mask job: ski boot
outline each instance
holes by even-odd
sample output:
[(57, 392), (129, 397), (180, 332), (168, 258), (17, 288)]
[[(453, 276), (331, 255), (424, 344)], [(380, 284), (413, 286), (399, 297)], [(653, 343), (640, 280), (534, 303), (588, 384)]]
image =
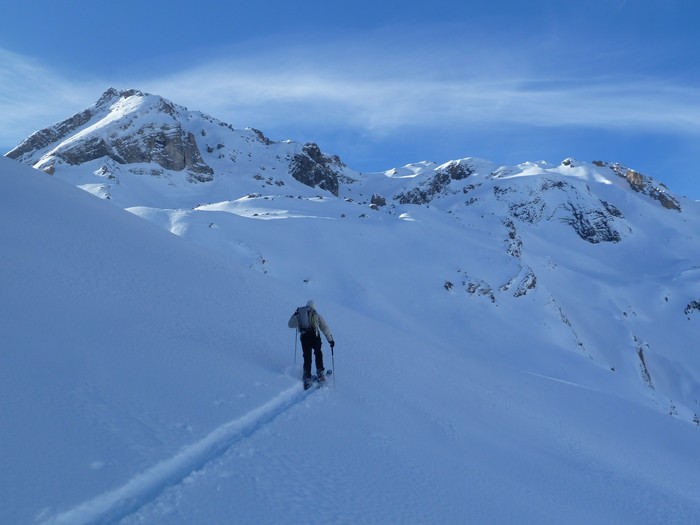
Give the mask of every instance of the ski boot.
[(312, 377), (310, 376), (304, 376), (303, 381), (304, 390), (307, 390), (311, 387), (312, 383)]

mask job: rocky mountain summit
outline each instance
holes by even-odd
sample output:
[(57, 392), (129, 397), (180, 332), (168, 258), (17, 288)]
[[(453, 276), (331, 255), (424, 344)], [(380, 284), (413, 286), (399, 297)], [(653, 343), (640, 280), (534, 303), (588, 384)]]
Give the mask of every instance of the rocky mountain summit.
[(192, 112), (161, 97), (143, 93), (134, 89), (119, 91), (111, 87), (89, 108), (55, 125), (36, 132), (6, 155), (54, 175), (61, 166), (94, 166), (93, 175), (112, 182), (104, 183), (101, 192), (103, 197), (111, 197), (111, 187), (119, 183), (121, 174), (148, 175), (156, 177), (177, 178), (177, 174), (184, 174), (188, 183), (210, 183), (217, 172), (222, 175), (239, 170), (254, 170), (261, 179), (266, 166), (250, 167), (262, 156), (274, 157), (295, 179), (307, 185), (329, 191), (337, 196), (339, 175), (344, 167), (339, 158), (324, 156), (315, 144), (274, 143), (256, 129), (237, 131), (230, 125), (198, 112)]
[[(145, 97), (141, 92), (134, 90), (118, 92), (114, 89), (108, 89), (94, 106), (58, 124), (52, 128), (47, 128), (34, 134), (6, 155), (25, 162), (39, 151), (45, 152), (38, 167), (50, 174), (54, 173), (56, 164), (80, 165), (94, 160), (107, 159), (121, 165), (145, 163), (155, 163), (165, 169), (177, 171), (186, 170), (194, 181), (205, 182), (210, 180), (213, 170), (203, 162), (194, 135), (182, 127), (182, 118), (186, 119), (184, 108), (179, 108), (163, 99), (154, 100), (150, 109), (135, 111), (136, 101)], [(118, 124), (110, 126), (107, 121), (123, 112)], [(156, 122), (142, 118), (152, 111), (159, 117)]]

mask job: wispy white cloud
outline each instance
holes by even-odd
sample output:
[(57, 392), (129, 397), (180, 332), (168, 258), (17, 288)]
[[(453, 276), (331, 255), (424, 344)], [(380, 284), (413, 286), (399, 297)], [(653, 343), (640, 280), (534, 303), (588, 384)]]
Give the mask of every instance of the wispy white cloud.
[(84, 109), (92, 103), (91, 99), (99, 90), (94, 83), (82, 82), (55, 71), (35, 60), (0, 48), (0, 145), (9, 148), (16, 145), (33, 132), (46, 126), (69, 117), (78, 111)]
[(152, 89), (186, 105), (204, 110), (222, 118), (231, 118), (235, 125), (264, 124), (283, 121), (338, 127), (350, 127), (372, 134), (391, 134), (407, 128), (449, 128), (471, 126), (533, 125), (555, 127), (580, 127), (695, 134), (700, 131), (700, 87), (633, 73), (604, 76), (597, 72), (606, 69), (592, 62), (588, 67), (566, 64), (566, 54), (550, 52), (550, 62), (544, 65), (533, 56), (543, 52), (541, 48), (509, 52), (503, 49), (471, 45), (457, 49), (432, 44), (417, 51), (411, 45), (387, 48), (355, 45), (349, 50), (339, 51), (343, 44), (335, 44), (322, 51), (303, 47), (251, 55), (246, 58), (220, 59), (165, 77), (143, 81)]
[[(408, 130), (447, 130), (479, 125), (485, 132), (492, 126), (584, 127), (697, 135), (700, 129), (700, 88), (657, 78), (644, 78), (639, 75), (603, 77), (590, 70), (563, 67), (564, 61), (554, 60), (544, 67), (531, 57), (543, 50), (508, 52), (502, 48), (467, 45), (455, 49), (437, 44), (418, 46), (400, 42), (389, 45), (374, 40), (363, 45), (332, 42), (323, 50), (302, 45), (259, 52), (235, 53), (232, 58), (220, 58), (155, 77), (112, 79), (117, 88), (133, 87), (165, 96), (177, 103), (212, 114), (239, 127), (254, 126), (263, 129), (299, 128), (350, 129), (376, 138)], [(86, 82), (55, 71), (35, 61), (0, 49), (0, 144), (15, 144), (34, 130), (67, 117), (93, 103), (108, 83), (98, 78)]]

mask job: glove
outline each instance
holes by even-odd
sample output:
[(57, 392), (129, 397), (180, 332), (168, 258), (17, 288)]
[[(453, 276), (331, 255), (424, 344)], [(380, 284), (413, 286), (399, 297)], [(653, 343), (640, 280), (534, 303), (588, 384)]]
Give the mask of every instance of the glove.
[(329, 342), (331, 349), (333, 349), (335, 345), (335, 341), (333, 340)]

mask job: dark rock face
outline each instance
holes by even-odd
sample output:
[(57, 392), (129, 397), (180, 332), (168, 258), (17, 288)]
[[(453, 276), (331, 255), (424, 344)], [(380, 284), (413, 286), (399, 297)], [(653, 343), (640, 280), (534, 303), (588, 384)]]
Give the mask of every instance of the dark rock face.
[(6, 155), (10, 158), (21, 161), (24, 155), (43, 149), (59, 141), (80, 127), (86, 124), (92, 117), (92, 112), (88, 109), (67, 119), (53, 127), (41, 130), (33, 134)]
[(312, 143), (307, 143), (303, 148), (301, 153), (294, 156), (291, 163), (290, 170), (290, 174), (298, 181), (310, 187), (316, 187), (328, 191), (338, 197), (339, 183), (338, 172), (333, 169), (334, 166), (342, 166), (342, 163), (338, 157), (328, 157), (322, 154), (318, 146)]
[(689, 302), (686, 306), (684, 310), (684, 313), (688, 316), (695, 311), (700, 312), (700, 301), (696, 300)]
[(192, 133), (184, 131), (178, 124), (173, 126), (160, 126), (157, 130), (149, 126), (141, 129), (136, 136), (132, 135), (122, 141), (117, 140), (113, 144), (114, 156), (112, 156), (118, 163), (121, 158), (125, 164), (155, 162), (163, 168), (176, 171), (187, 170), (193, 179), (200, 182), (205, 182), (213, 179), (213, 170), (203, 161), (194, 136)]
[(660, 202), (664, 208), (681, 211), (680, 203), (671, 195), (666, 191), (666, 187), (662, 184), (655, 185), (652, 179), (642, 174), (619, 164), (613, 164), (610, 167), (617, 175), (627, 180), (630, 186), (633, 190), (644, 194)]
[(616, 223), (618, 219), (623, 219), (622, 213), (613, 205), (594, 197), (587, 187), (582, 189), (561, 180), (544, 179), (537, 189), (527, 189), (525, 193), (511, 186), (494, 186), (494, 194), (497, 199), (508, 202), (509, 212), (512, 217), (524, 223), (534, 224), (544, 220), (549, 221), (556, 221), (570, 225), (582, 239), (593, 244), (608, 242), (617, 243), (623, 239)]
[(385, 206), (386, 204), (386, 199), (382, 196), (378, 194), (373, 194), (371, 198), (370, 204), (379, 207)]
[(261, 143), (266, 144), (264, 145), (269, 145), (273, 144), (273, 141), (267, 138), (263, 133), (263, 132), (254, 128), (250, 128), (253, 133), (257, 136)]
[(577, 207), (569, 202), (563, 207), (569, 211), (568, 216), (560, 218), (561, 221), (570, 225), (582, 239), (593, 244), (597, 244), (603, 242), (609, 242), (616, 243), (622, 240), (621, 234), (618, 232), (612, 219), (614, 216), (605, 209), (585, 208)]
[(475, 172), (471, 166), (457, 162), (451, 162), (444, 168), (443, 172), (450, 176), (450, 180), (462, 180), (467, 178)]
[(156, 129), (152, 126), (147, 125), (134, 134), (115, 139), (109, 144), (101, 137), (92, 137), (78, 143), (74, 146), (56, 151), (55, 156), (68, 164), (77, 165), (97, 159), (108, 158), (120, 164), (155, 163), (166, 169), (177, 171), (187, 170), (193, 180), (200, 182), (210, 181), (213, 177), (213, 170), (203, 161), (193, 134), (185, 131), (178, 125), (163, 125)]
[(452, 162), (442, 169), (436, 172), (434, 176), (422, 182), (416, 187), (410, 190), (400, 193), (393, 198), (401, 204), (427, 204), (440, 194), (445, 194), (449, 193), (449, 185), (452, 181), (465, 179), (474, 173), (473, 168), (467, 164), (463, 164), (458, 162)]
[(100, 137), (92, 137), (81, 142), (74, 147), (60, 150), (54, 156), (71, 165), (78, 165), (96, 159), (104, 157), (108, 157), (114, 160), (120, 164), (128, 163)]

